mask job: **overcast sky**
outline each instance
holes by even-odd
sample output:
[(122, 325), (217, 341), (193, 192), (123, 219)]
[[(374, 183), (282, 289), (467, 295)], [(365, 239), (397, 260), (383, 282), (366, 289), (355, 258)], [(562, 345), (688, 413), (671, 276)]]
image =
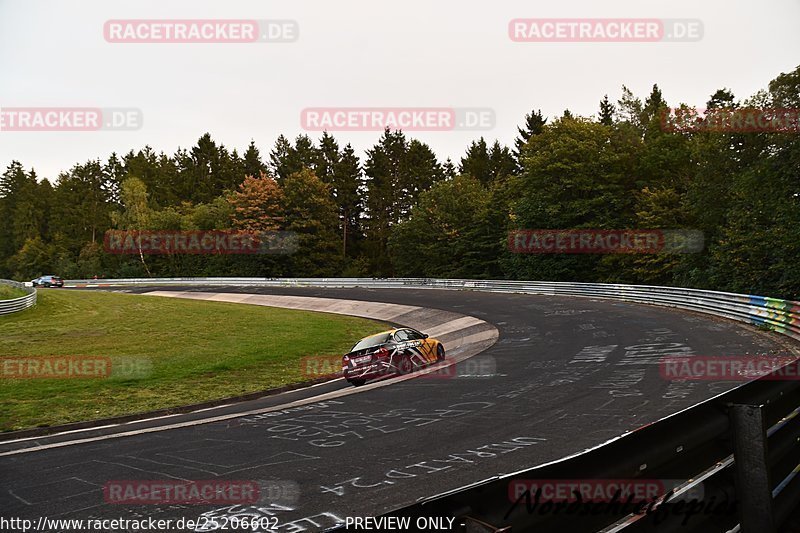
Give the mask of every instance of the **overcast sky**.
[[(739, 99), (752, 95), (780, 73), (792, 70), (800, 63), (800, 0), (773, 0), (762, 4), (737, 0), (534, 0), (405, 0), (396, 2), (355, 0), (258, 0), (254, 1), (170, 0), (83, 1), (65, 0), (0, 0), (0, 107), (74, 106), (141, 109), (145, 121), (140, 130), (126, 131), (72, 132), (0, 132), (0, 164), (4, 170), (14, 158), (50, 179), (79, 162), (149, 145), (170, 155), (179, 147), (191, 147), (206, 130), (216, 141), (242, 152), (252, 138), (266, 158), (278, 134), (301, 135), (300, 110), (310, 107), (442, 107), (495, 109), (496, 127), (487, 131), (412, 132), (408, 134), (429, 144), (443, 161), (448, 155), (457, 163), (470, 141), (482, 136), (511, 145), (526, 112), (539, 107), (546, 116), (560, 115), (567, 106), (574, 114), (593, 115), (606, 92), (616, 102), (623, 83), (644, 99), (656, 82), (671, 105), (681, 102), (701, 107), (716, 88), (729, 87)], [(292, 43), (206, 44), (118, 44), (105, 41), (102, 28), (108, 19), (286, 19), (298, 22), (300, 38)], [(516, 43), (508, 37), (508, 22), (516, 18), (636, 18), (701, 19), (705, 31), (702, 40), (694, 42), (588, 43)], [(333, 132), (342, 145), (351, 142), (360, 154), (376, 142), (380, 132)]]

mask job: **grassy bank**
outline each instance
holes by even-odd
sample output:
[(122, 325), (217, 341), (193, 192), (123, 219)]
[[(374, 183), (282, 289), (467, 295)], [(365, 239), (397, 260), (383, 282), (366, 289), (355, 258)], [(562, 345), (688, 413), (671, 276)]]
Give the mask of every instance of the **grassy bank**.
[[(17, 366), (0, 366), (0, 431), (73, 422), (147, 411), (239, 395), (306, 380), (301, 359), (307, 356), (325, 356), (343, 354), (361, 337), (386, 328), (378, 322), (351, 317), (239, 304), (185, 300), (111, 293), (54, 289), (39, 291), (38, 306), (22, 313), (0, 317), (1, 357)], [(38, 363), (73, 356), (110, 357), (116, 370), (125, 367), (128, 371), (104, 377), (60, 379), (22, 379), (10, 376), (19, 374), (19, 362), (39, 357)]]
[(25, 296), (27, 293), (22, 289), (8, 285), (0, 284), (0, 300), (7, 300), (19, 298)]

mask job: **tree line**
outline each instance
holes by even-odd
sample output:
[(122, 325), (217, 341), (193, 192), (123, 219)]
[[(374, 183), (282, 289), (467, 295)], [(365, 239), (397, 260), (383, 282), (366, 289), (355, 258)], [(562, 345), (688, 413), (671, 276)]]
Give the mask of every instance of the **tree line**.
[[(673, 285), (798, 298), (800, 292), (800, 144), (797, 133), (665, 129), (663, 119), (670, 106), (656, 84), (643, 100), (625, 87), (616, 103), (604, 96), (594, 116), (582, 117), (565, 110), (561, 116), (545, 117), (536, 109), (526, 116), (511, 147), (481, 138), (472, 142), (458, 162), (442, 161), (429, 146), (398, 131), (386, 130), (363, 157), (326, 132), (318, 140), (302, 134), (292, 141), (281, 135), (265, 157), (252, 141), (242, 154), (218, 143), (206, 132), (191, 149), (179, 149), (171, 155), (145, 148), (76, 165), (51, 182), (14, 160), (0, 177), (0, 277), (24, 280), (52, 272), (66, 278), (176, 276), (312, 277), (317, 276), (376, 277), (402, 276), (638, 283)], [(297, 233), (300, 248), (291, 255), (123, 256), (103, 252), (103, 236), (108, 229), (210, 230), (231, 228), (256, 231), (285, 230)], [(700, 254), (519, 255), (508, 250), (508, 232), (518, 229), (577, 229), (690, 229), (703, 231), (706, 246)], [(780, 75), (756, 94), (739, 101), (728, 88), (715, 91), (704, 108), (800, 109), (800, 67)]]

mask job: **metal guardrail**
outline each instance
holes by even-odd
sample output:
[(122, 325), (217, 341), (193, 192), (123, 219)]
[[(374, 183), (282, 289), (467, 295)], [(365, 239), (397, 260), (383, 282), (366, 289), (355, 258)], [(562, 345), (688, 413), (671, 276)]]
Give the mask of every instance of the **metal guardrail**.
[(731, 319), (768, 328), (800, 341), (800, 302), (766, 297), (696, 289), (638, 285), (557, 282), (475, 280), (452, 280), (413, 278), (232, 278), (217, 277), (213, 278), (160, 278), (104, 280), (70, 280), (64, 283), (71, 286), (88, 285), (178, 285), (293, 286), (304, 286), (338, 288), (412, 288), (457, 289), (602, 298), (606, 298), (679, 308)]
[[(460, 516), (462, 531), (481, 532), (515, 531), (633, 533), (657, 531), (772, 533), (783, 526), (800, 501), (800, 379), (775, 380), (778, 371), (790, 376), (800, 376), (800, 361), (795, 361), (764, 377), (630, 433), (594, 449), (557, 462), (490, 479), (428, 499), (386, 515), (398, 518)], [(665, 306), (718, 316), (773, 330), (800, 341), (800, 303), (767, 297), (694, 289), (614, 284), (547, 282), (419, 279), (187, 278), (167, 279), (81, 280), (67, 282), (71, 285), (191, 285), (355, 288), (416, 288), (472, 290), (598, 298)], [(658, 479), (679, 480), (670, 496), (662, 497), (645, 512), (634, 512), (609, 502), (605, 512), (574, 516), (543, 510), (529, 491), (516, 500), (509, 496), (510, 485), (520, 480), (615, 480)], [(687, 498), (699, 487), (703, 487), (703, 501)], [(700, 502), (706, 506), (691, 514), (686, 510)]]
[(36, 289), (15, 281), (0, 279), (0, 284), (8, 285), (22, 289), (29, 293), (26, 295), (15, 299), (7, 300), (0, 300), (0, 315), (9, 314), (27, 309), (34, 306), (37, 301), (37, 293)]
[[(797, 444), (800, 433), (800, 408), (800, 384), (796, 381), (772, 381), (765, 377), (625, 435), (599, 447), (553, 463), (489, 479), (449, 493), (432, 497), (386, 515), (396, 517), (457, 516), (468, 525), (463, 532), (533, 531), (547, 533), (629, 533), (672, 532), (699, 533), (716, 532), (773, 533), (778, 530), (797, 532), (796, 524), (788, 527), (786, 522), (800, 500), (800, 449)], [(530, 488), (519, 494), (514, 488), (521, 483), (527, 487), (579, 483), (602, 486), (610, 480), (648, 483), (662, 480), (660, 497), (647, 497), (647, 507), (635, 511), (636, 504), (625, 506), (626, 497), (577, 506), (575, 511), (556, 510), (552, 497), (537, 498), (536, 489)]]

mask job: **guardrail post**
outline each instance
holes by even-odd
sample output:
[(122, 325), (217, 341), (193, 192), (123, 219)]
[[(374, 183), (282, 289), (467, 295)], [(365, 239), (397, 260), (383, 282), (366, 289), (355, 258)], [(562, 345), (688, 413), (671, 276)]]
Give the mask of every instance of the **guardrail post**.
[(763, 416), (763, 405), (732, 405), (730, 414), (733, 427), (734, 455), (736, 478), (736, 495), (738, 500), (741, 529), (743, 533), (775, 533), (773, 510), (772, 490), (767, 459), (767, 439)]

